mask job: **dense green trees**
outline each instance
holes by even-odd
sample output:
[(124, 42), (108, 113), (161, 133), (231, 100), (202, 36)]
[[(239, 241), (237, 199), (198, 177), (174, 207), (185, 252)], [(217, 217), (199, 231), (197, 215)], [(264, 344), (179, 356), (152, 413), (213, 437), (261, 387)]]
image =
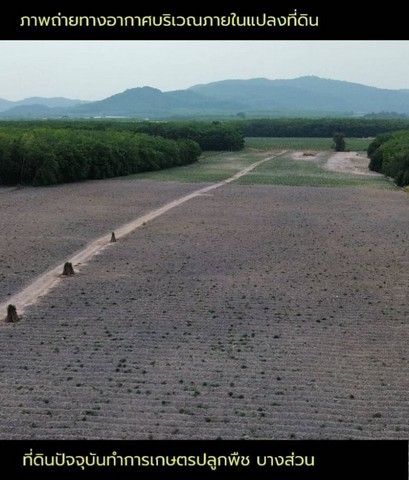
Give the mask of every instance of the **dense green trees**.
[(409, 119), (372, 119), (360, 117), (362, 118), (273, 118), (238, 120), (232, 121), (232, 124), (237, 126), (245, 137), (323, 137), (332, 138), (335, 132), (342, 132), (347, 137), (354, 137), (358, 138), (367, 137), (374, 137), (379, 134), (387, 132), (405, 129), (409, 129)]
[(166, 138), (177, 139), (183, 138), (192, 140), (198, 143), (202, 150), (227, 151), (234, 151), (241, 150), (244, 145), (244, 139), (242, 134), (238, 128), (230, 123), (214, 122), (180, 122), (142, 122), (133, 124), (133, 131), (162, 136)]
[(238, 128), (232, 125), (218, 122), (145, 122), (102, 120), (63, 120), (1, 122), (0, 127), (0, 184), (27, 184), (42, 185), (118, 176), (188, 164), (197, 160), (203, 150), (238, 150), (244, 147), (244, 139)]
[(243, 149), (244, 141), (243, 135), (239, 128), (231, 122), (207, 121), (179, 121), (159, 122), (119, 120), (68, 120), (62, 119), (60, 120), (46, 120), (40, 121), (36, 120), (28, 121), (4, 121), (0, 123), (0, 128), (5, 127), (36, 128), (41, 125), (41, 126), (53, 129), (62, 129), (88, 131), (106, 131), (110, 130), (135, 133), (143, 133), (175, 140), (186, 139), (194, 141), (199, 145), (202, 150), (230, 151)]
[(379, 172), (394, 179), (395, 183), (400, 186), (409, 185), (409, 130), (405, 130), (380, 135), (369, 145), (367, 153), (370, 159), (369, 169)]
[(201, 154), (201, 150), (197, 143), (188, 139), (172, 140), (129, 131), (107, 130), (103, 131), (62, 128), (9, 126), (0, 128), (0, 184), (15, 184), (48, 185), (59, 183), (79, 181), (87, 179), (100, 179), (183, 165), (196, 161)]

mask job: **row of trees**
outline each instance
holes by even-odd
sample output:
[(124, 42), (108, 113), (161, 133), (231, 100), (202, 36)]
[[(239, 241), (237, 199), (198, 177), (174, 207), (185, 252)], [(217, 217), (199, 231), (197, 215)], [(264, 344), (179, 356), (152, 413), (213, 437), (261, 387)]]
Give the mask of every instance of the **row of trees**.
[(92, 179), (100, 179), (126, 175), (184, 165), (197, 161), (201, 153), (198, 143), (188, 139), (172, 140), (140, 133), (109, 129), (104, 131), (80, 129), (17, 126), (3, 126), (0, 130), (0, 184), (6, 185), (15, 184), (46, 185)]
[(135, 133), (144, 133), (150, 135), (159, 136), (175, 140), (183, 139), (187, 139), (195, 141), (203, 151), (209, 150), (220, 151), (230, 151), (241, 150), (244, 145), (244, 140), (243, 135), (238, 126), (234, 125), (230, 122), (186, 121), (156, 122), (141, 121), (109, 120), (62, 120), (48, 120), (40, 121), (36, 120), (28, 121), (16, 121), (2, 122), (1, 125), (10, 127), (31, 128), (35, 128), (41, 125), (48, 128), (59, 129), (97, 131), (107, 131), (111, 130)]
[(134, 131), (155, 135), (159, 135), (166, 138), (177, 139), (183, 138), (192, 140), (197, 142), (202, 150), (221, 151), (234, 151), (241, 150), (244, 146), (244, 139), (243, 134), (237, 126), (229, 123), (224, 123), (216, 121), (212, 122), (179, 122), (145, 122), (134, 125)]
[[(267, 118), (225, 122), (182, 121), (172, 122), (152, 122), (105, 120), (60, 120), (5, 122), (0, 123), (0, 184), (24, 184), (43, 185), (119, 176), (189, 164), (197, 160), (203, 150), (241, 150), (244, 145), (244, 137), (333, 137), (335, 150), (340, 151), (345, 149), (344, 137), (377, 137), (368, 149), (371, 169), (392, 177), (400, 185), (409, 184), (408, 162), (409, 154), (409, 120), (397, 119), (393, 120), (360, 118), (356, 119), (305, 119), (301, 118), (273, 119)], [(396, 132), (396, 126), (407, 130)]]
[(271, 118), (240, 120), (232, 121), (231, 124), (238, 127), (244, 137), (333, 137), (334, 132), (342, 132), (347, 137), (363, 138), (364, 137), (374, 137), (382, 133), (405, 129), (409, 129), (409, 119), (372, 119), (363, 118), (309, 118)]
[(367, 152), (370, 159), (369, 169), (383, 174), (394, 179), (395, 183), (400, 186), (404, 186), (409, 185), (409, 130), (404, 130), (391, 133), (385, 133), (378, 136), (375, 139), (369, 146)]

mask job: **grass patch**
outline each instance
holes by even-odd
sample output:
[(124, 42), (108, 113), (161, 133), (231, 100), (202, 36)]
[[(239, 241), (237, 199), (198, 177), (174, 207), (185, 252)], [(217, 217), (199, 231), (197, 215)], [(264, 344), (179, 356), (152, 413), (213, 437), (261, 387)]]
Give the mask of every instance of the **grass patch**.
[[(319, 158), (304, 159), (300, 161), (292, 159), (289, 154), (283, 154), (263, 164), (239, 179), (234, 183), (245, 185), (276, 185), (299, 186), (333, 186), (337, 187), (350, 186), (360, 186), (392, 189), (396, 187), (384, 177), (368, 177), (345, 173), (330, 171), (324, 168), (325, 162), (333, 152), (330, 148), (333, 139), (325, 138), (247, 138), (246, 147), (243, 151), (235, 152), (205, 152), (196, 163), (186, 166), (139, 174), (121, 178), (125, 179), (146, 180), (165, 182), (194, 183), (215, 183), (220, 182), (230, 177), (247, 166), (269, 155), (278, 154), (280, 150), (311, 150), (320, 152)], [(363, 151), (369, 143), (369, 139), (354, 139), (348, 139), (347, 145), (352, 151)]]
[(235, 183), (245, 185), (276, 185), (299, 186), (326, 186), (330, 187), (357, 186), (378, 187), (376, 188), (392, 189), (396, 188), (385, 177), (368, 177), (330, 171), (323, 167), (324, 160), (319, 162), (303, 160), (301, 161), (294, 160), (285, 155), (273, 159), (261, 165), (236, 181)]
[(263, 152), (254, 152), (242, 151), (240, 152), (206, 152), (200, 157), (199, 161), (193, 164), (181, 167), (176, 167), (159, 171), (149, 172), (123, 177), (125, 179), (130, 179), (134, 178), (139, 180), (172, 181), (183, 183), (216, 183), (225, 180), (247, 166), (253, 163), (262, 157)]

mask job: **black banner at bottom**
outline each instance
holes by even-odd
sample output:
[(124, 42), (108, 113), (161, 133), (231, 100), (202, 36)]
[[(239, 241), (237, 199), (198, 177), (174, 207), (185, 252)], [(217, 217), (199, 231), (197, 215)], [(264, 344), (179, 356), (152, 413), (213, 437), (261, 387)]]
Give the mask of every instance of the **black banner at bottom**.
[(152, 479), (156, 480), (183, 479), (208, 480), (229, 478), (283, 480), (326, 480), (337, 477), (350, 480), (365, 478), (389, 478), (395, 480), (408, 480), (408, 441), (402, 441), (261, 441), (114, 441), (43, 441), (35, 440), (3, 441), (0, 446), (2, 471), (10, 474), (7, 478), (20, 480), (33, 479), (37, 480), (58, 479), (139, 480)]

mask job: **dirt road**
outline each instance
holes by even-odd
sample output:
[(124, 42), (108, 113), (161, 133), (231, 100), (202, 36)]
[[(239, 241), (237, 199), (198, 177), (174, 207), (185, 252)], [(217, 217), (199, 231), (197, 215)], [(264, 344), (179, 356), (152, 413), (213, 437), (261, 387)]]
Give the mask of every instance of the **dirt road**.
[[(7, 302), (0, 304), (0, 312), (5, 312), (9, 304), (16, 306), (19, 316), (23, 314), (26, 307), (36, 302), (38, 298), (46, 294), (54, 287), (58, 284), (62, 277), (63, 266), (65, 262), (70, 262), (78, 270), (94, 256), (112, 244), (110, 241), (112, 231), (88, 244), (85, 248), (78, 252), (74, 256), (65, 259), (59, 264), (38, 277), (31, 283), (18, 293), (8, 298)], [(258, 166), (275, 157), (269, 156), (251, 164), (224, 181), (198, 189), (191, 193), (168, 203), (161, 207), (116, 228), (115, 233), (116, 238), (120, 239), (134, 230), (144, 225), (148, 222), (190, 200), (214, 190), (230, 183), (245, 175)], [(280, 155), (284, 152), (278, 152), (277, 155)]]

